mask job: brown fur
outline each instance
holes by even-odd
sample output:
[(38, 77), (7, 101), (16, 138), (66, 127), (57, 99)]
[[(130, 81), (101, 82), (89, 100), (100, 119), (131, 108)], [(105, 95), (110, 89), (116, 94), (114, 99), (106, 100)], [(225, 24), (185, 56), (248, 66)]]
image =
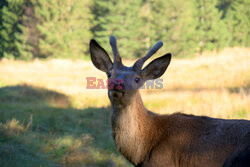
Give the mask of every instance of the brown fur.
[(118, 150), (130, 161), (136, 166), (155, 167), (167, 166), (196, 167), (200, 166), (203, 167), (221, 167), (228, 156), (239, 146), (243, 148), (250, 144), (250, 140), (243, 141), (244, 139), (250, 132), (250, 125), (249, 121), (243, 120), (229, 120), (217, 119), (206, 117), (202, 117), (177, 113), (170, 115), (158, 115), (146, 110), (141, 100), (139, 92), (135, 97), (137, 99), (131, 103), (126, 109), (118, 110), (114, 109), (112, 113), (112, 122), (113, 136)]

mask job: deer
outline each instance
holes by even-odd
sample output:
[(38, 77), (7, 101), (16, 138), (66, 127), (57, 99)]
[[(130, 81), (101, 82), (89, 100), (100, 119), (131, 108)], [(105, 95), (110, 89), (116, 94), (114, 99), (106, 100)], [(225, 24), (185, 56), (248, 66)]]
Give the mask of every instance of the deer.
[[(90, 55), (92, 62), (96, 68), (106, 73), (109, 83), (112, 87), (108, 88), (108, 96), (111, 102), (112, 109), (111, 116), (112, 137), (118, 151), (131, 163), (137, 167), (227, 167), (240, 166), (238, 167), (250, 166), (250, 121), (241, 119), (225, 119), (213, 118), (205, 116), (198, 116), (179, 113), (160, 115), (148, 110), (144, 105), (140, 94), (139, 89), (147, 80), (157, 79), (164, 74), (171, 61), (172, 54), (168, 53), (151, 61), (146, 67), (142, 68), (145, 62), (163, 46), (163, 42), (159, 41), (152, 47), (144, 57), (140, 58), (130, 67), (123, 65), (122, 60), (117, 48), (117, 42), (115, 36), (110, 36), (110, 43), (113, 53), (114, 58), (112, 62), (107, 52), (93, 39), (90, 40)], [(116, 80), (121, 80), (124, 82), (116, 82)]]

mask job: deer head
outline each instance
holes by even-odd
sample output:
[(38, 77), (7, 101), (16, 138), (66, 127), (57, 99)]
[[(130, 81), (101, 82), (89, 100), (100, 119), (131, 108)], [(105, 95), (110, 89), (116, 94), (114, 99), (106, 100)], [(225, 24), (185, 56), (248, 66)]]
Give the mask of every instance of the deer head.
[(137, 60), (132, 67), (128, 67), (123, 65), (122, 60), (118, 51), (117, 46), (116, 40), (114, 36), (110, 36), (110, 44), (113, 51), (114, 59), (113, 64), (110, 58), (106, 51), (93, 39), (90, 42), (90, 49), (91, 59), (96, 68), (106, 73), (109, 80), (109, 85), (113, 85), (108, 89), (108, 94), (110, 99), (112, 103), (126, 103), (130, 101), (132, 96), (135, 95), (139, 88), (144, 84), (146, 80), (155, 79), (160, 77), (163, 75), (169, 64), (171, 59), (171, 55), (172, 54), (168, 53), (156, 59), (149, 63), (146, 67), (142, 69), (144, 63), (147, 60), (163, 46), (163, 42), (159, 41), (151, 48), (145, 56)]

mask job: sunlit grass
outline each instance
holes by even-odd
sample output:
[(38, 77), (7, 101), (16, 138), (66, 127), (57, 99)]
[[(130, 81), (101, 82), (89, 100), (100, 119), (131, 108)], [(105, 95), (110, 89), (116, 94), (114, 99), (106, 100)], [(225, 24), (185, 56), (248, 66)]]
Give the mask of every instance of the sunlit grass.
[[(189, 91), (184, 91), (172, 92), (164, 93), (160, 92), (156, 94), (148, 94), (144, 99), (145, 103), (147, 107), (162, 114), (166, 113), (181, 112), (198, 115), (205, 115), (222, 118), (245, 118), (250, 119), (250, 95), (241, 95), (238, 93), (232, 93), (227, 90), (211, 90), (197, 91), (193, 91), (187, 90)], [(238, 114), (238, 112), (242, 112), (243, 110), (245, 114)], [(157, 101), (151, 99), (155, 99), (159, 99)]]
[[(19, 166), (20, 162), (24, 166), (67, 166), (71, 167), (84, 166), (88, 167), (111, 166), (129, 166), (128, 162), (116, 151), (111, 136), (111, 130), (109, 119), (110, 103), (105, 89), (93, 90), (86, 89), (86, 77), (94, 77), (106, 79), (106, 75), (95, 68), (91, 62), (79, 60), (52, 60), (42, 61), (36, 60), (31, 62), (2, 60), (0, 64), (0, 157), (0, 166)], [(231, 118), (250, 119), (250, 50), (245, 48), (226, 49), (219, 53), (208, 53), (196, 58), (186, 60), (173, 58), (168, 70), (163, 76), (164, 87), (160, 90), (140, 90), (146, 107), (154, 112), (165, 114), (179, 112), (223, 118)], [(128, 65), (132, 65), (133, 61), (123, 61)]]
[(14, 118), (13, 119), (6, 122), (5, 124), (1, 123), (0, 126), (0, 132), (4, 135), (8, 137), (14, 136), (24, 132), (26, 128), (23, 124), (20, 124), (20, 122)]

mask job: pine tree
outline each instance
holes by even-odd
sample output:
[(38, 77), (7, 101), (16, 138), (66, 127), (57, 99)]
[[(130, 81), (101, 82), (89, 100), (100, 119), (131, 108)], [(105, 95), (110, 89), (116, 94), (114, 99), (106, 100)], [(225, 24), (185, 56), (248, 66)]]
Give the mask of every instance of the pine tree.
[[(151, 1), (151, 10), (152, 18), (150, 22), (151, 26), (150, 25), (151, 37), (151, 45), (158, 40), (162, 40), (166, 43), (167, 47), (163, 47), (171, 51), (174, 56), (179, 56), (183, 57), (191, 55), (196, 51), (197, 47), (198, 40), (196, 32), (197, 24), (197, 18), (195, 5), (194, 1), (171, 0), (165, 1), (167, 0), (160, 0), (156, 1)], [(163, 49), (162, 51), (167, 52)]]
[(105, 47), (103, 48), (110, 50), (110, 48), (108, 40), (108, 36), (115, 35), (118, 39), (118, 45), (120, 54), (124, 57), (131, 58), (145, 54), (145, 44), (143, 32), (143, 28), (142, 19), (140, 16), (141, 0), (133, 1), (135, 0), (96, 0), (94, 6), (93, 10), (95, 14), (95, 25), (93, 29), (94, 35), (97, 40)]
[(22, 55), (26, 55), (25, 57), (30, 59), (33, 58), (42, 58), (42, 56), (38, 53), (40, 53), (39, 49), (39, 45), (38, 41), (41, 35), (37, 28), (39, 21), (37, 17), (36, 19), (35, 12), (35, 6), (37, 5), (37, 1), (35, 0), (25, 0), (23, 5), (23, 9), (22, 22), (23, 31), (22, 35), (24, 44), (23, 47)]
[(3, 16), (2, 18), (3, 14), (3, 7), (8, 5), (6, 0), (2, 0), (1, 2), (0, 0), (0, 41), (2, 41), (0, 44), (0, 58), (2, 58), (4, 53), (3, 40), (4, 40), (1, 35), (1, 31), (3, 30)]
[(233, 46), (250, 46), (250, 28), (249, 30), (250, 24), (250, 17), (249, 19), (250, 13), (250, 8), (249, 10), (250, 5), (250, 1), (248, 0), (233, 0), (231, 4), (225, 15), (225, 19), (227, 26), (228, 29), (231, 35), (231, 40), (230, 45)]
[(27, 55), (25, 49), (26, 45), (22, 34), (23, 32), (22, 20), (23, 8), (24, 1), (22, 0), (7, 0), (1, 10), (1, 16), (2, 14), (1, 21), (0, 35), (1, 43), (1, 54), (3, 57), (10, 58), (19, 58), (28, 59), (30, 55)]
[(218, 4), (216, 5), (218, 8), (222, 13), (222, 18), (223, 20), (229, 8), (234, 0), (218, 0)]
[(38, 28), (38, 30), (41, 35), (39, 39), (39, 54), (43, 57), (50, 57), (48, 56), (56, 57), (60, 57), (79, 58), (84, 56), (88, 49), (88, 44), (91, 37), (90, 28), (91, 28), (90, 21), (91, 17), (90, 10), (90, 1), (88, 0), (81, 1), (75, 0), (68, 1), (54, 0), (44, 0), (37, 3), (35, 10), (36, 16), (39, 21)]
[(199, 25), (198, 29), (201, 34), (200, 35), (200, 52), (202, 52), (206, 50), (220, 49), (228, 45), (229, 37), (228, 30), (227, 30), (225, 22), (221, 19), (222, 13), (216, 8), (217, 2), (216, 0), (197, 0), (197, 3), (199, 11)]

